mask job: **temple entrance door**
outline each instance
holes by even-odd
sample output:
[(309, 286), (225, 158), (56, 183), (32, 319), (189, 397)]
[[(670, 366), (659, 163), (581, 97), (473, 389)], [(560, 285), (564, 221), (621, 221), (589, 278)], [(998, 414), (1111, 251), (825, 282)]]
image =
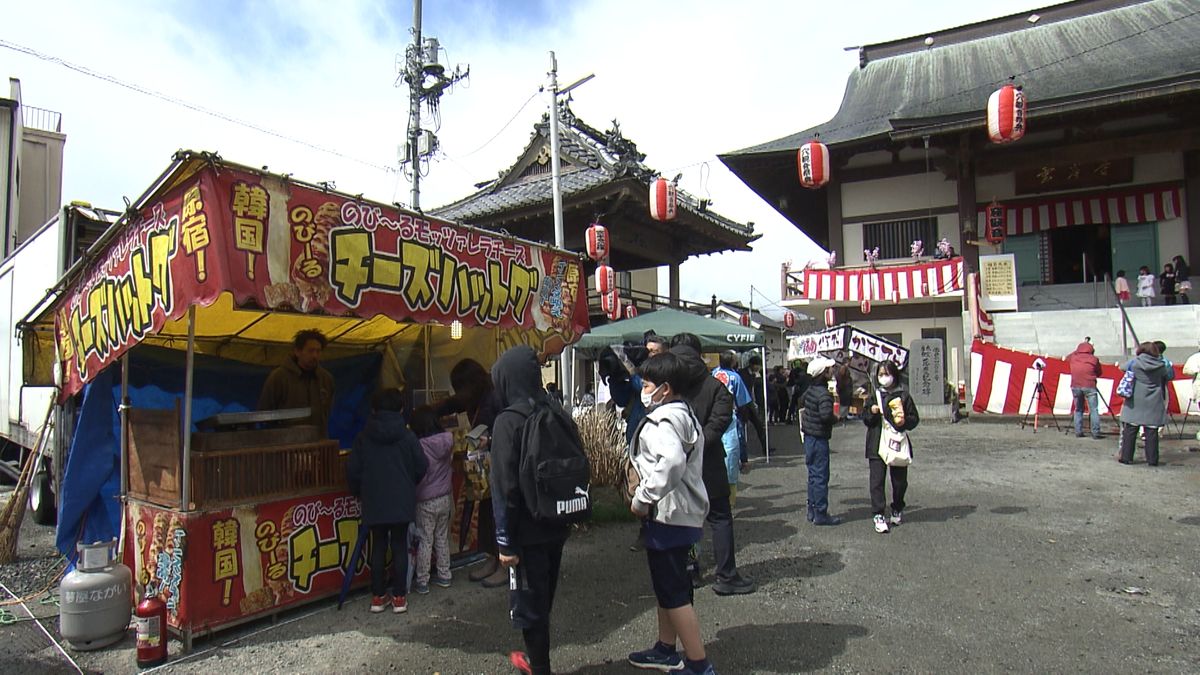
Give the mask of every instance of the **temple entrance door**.
[(1138, 223), (1111, 226), (1111, 236), (1113, 277), (1118, 270), (1124, 270), (1132, 286), (1136, 286), (1136, 279), (1140, 266), (1147, 266), (1156, 276), (1159, 271), (1157, 236), (1157, 223)]
[(1047, 230), (1050, 239), (1052, 283), (1058, 284), (1071, 283), (1086, 283), (1098, 279), (1103, 279), (1105, 274), (1111, 275), (1113, 245), (1108, 225), (1082, 225)]
[(1007, 237), (1003, 244), (1003, 253), (1014, 254), (1016, 267), (1017, 283), (1022, 286), (1041, 284), (1040, 234), (1032, 234)]

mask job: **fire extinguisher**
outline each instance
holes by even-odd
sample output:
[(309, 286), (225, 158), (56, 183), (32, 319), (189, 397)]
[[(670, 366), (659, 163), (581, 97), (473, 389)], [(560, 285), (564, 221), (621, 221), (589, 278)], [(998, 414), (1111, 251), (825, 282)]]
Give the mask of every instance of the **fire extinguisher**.
[(168, 657), (167, 642), (167, 619), (166, 604), (157, 596), (147, 595), (135, 609), (136, 629), (137, 665), (142, 668), (154, 667), (165, 663)]

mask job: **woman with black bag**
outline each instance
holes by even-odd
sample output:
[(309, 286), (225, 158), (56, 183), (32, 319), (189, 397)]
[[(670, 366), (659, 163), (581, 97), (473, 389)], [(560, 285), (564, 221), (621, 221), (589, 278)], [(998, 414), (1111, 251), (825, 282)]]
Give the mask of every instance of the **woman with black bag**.
[[(877, 533), (888, 533), (889, 521), (885, 517), (885, 481), (889, 473), (892, 481), (891, 525), (900, 525), (905, 504), (904, 500), (907, 487), (908, 465), (888, 465), (880, 453), (881, 442), (884, 437), (884, 424), (890, 425), (895, 432), (889, 432), (890, 436), (910, 431), (919, 425), (919, 417), (916, 405), (901, 383), (898, 367), (892, 361), (884, 361), (879, 364), (873, 379), (875, 390), (861, 418), (867, 428), (865, 453), (869, 464), (870, 488), (874, 526)], [(911, 462), (911, 448), (909, 448), (909, 459)]]

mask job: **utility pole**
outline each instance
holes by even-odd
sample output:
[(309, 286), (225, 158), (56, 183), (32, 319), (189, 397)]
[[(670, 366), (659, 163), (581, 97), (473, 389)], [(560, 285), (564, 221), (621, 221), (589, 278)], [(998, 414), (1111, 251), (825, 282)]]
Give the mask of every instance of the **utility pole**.
[[(561, 187), (559, 120), (558, 100), (560, 95), (565, 94), (593, 78), (595, 74), (590, 74), (571, 84), (560, 91), (558, 87), (557, 72), (557, 61), (555, 52), (550, 51), (551, 67), (549, 73), (550, 107), (549, 114), (553, 212), (555, 246), (559, 249), (565, 249), (565, 239)], [(573, 375), (574, 357), (572, 348), (568, 346), (564, 350), (560, 360), (561, 371), (559, 380), (567, 409), (572, 409), (574, 396)]]
[(421, 129), (421, 104), (425, 103), (432, 113), (436, 114), (440, 105), (440, 98), (448, 87), (469, 76), (469, 67), (456, 66), (454, 72), (448, 75), (439, 60), (441, 48), (437, 38), (422, 38), (422, 0), (413, 0), (413, 41), (406, 49), (404, 64), (400, 77), (409, 87), (409, 116), (406, 142), (402, 155), (401, 163), (412, 182), (411, 199), (411, 209), (420, 212), (420, 196), (421, 162), (432, 157), (440, 145), (433, 131)]

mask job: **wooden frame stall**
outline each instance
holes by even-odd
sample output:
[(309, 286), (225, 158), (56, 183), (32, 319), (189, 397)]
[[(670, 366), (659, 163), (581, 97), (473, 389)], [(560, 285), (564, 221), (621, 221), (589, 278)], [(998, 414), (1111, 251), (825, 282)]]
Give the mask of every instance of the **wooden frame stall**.
[[(223, 434), (197, 430), (192, 418), (197, 353), (253, 364), (280, 363), (291, 355), (291, 338), (299, 329), (316, 328), (329, 338), (325, 357), (382, 352), (381, 384), (395, 384), (402, 351), (425, 359), (425, 398), (433, 391), (431, 360), (478, 356), (487, 363), (509, 346), (528, 343), (545, 358), (558, 353), (588, 330), (585, 284), (578, 255), (447, 222), (220, 160), (214, 155), (185, 152), (61, 282), (36, 314), (22, 324), (28, 384), (49, 384), (53, 372), (63, 401), (77, 394), (102, 371), (119, 364), (121, 371), (120, 436), (123, 553), (141, 585), (167, 603), (169, 625), (190, 645), (192, 637), (338, 592), (345, 572), (364, 580), (365, 566), (346, 570), (359, 532), (359, 504), (344, 488), (345, 450), (315, 427), (251, 428)], [(175, 410), (138, 410), (129, 399), (129, 351), (139, 344), (184, 351), (186, 380)], [(77, 448), (72, 452), (100, 452), (104, 449)]]

